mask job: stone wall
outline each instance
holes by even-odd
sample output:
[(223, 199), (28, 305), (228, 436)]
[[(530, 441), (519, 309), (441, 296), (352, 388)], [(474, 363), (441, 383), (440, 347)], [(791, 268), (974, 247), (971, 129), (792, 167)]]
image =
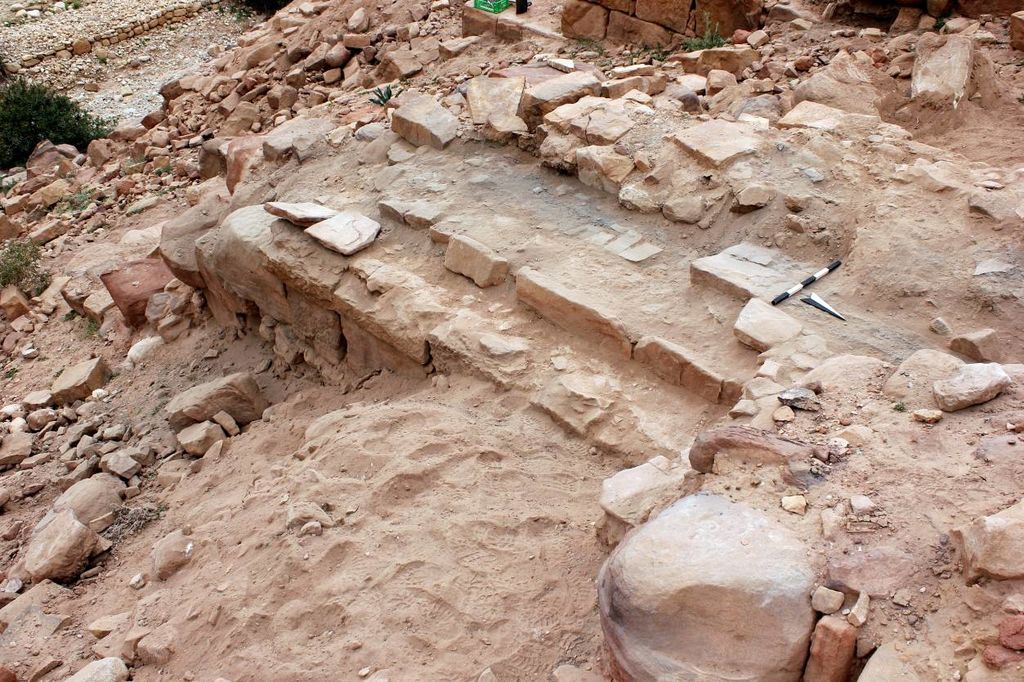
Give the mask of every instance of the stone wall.
[(567, 0), (563, 6), (561, 29), (564, 36), (571, 38), (601, 40), (651, 46), (667, 46), (678, 40), (679, 35), (694, 36), (703, 34), (708, 27), (724, 36), (729, 36), (737, 29), (753, 30), (760, 26), (763, 0), (598, 0), (592, 3), (585, 0)]

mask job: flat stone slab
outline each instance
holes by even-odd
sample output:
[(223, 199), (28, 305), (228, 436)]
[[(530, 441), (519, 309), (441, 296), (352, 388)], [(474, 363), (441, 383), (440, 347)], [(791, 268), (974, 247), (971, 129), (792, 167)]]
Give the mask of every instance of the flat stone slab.
[(369, 246), (378, 236), (380, 229), (379, 223), (357, 212), (351, 211), (344, 211), (329, 219), (318, 223), (306, 229), (306, 233), (315, 239), (327, 248), (346, 256), (351, 255)]
[(703, 257), (691, 262), (690, 269), (691, 285), (701, 284), (741, 298), (771, 298), (797, 283), (818, 268), (793, 261), (776, 251), (746, 243), (740, 243), (712, 256)]
[(779, 309), (760, 299), (753, 298), (744, 306), (734, 326), (734, 334), (740, 342), (758, 351), (765, 351), (776, 345), (783, 343), (799, 335), (802, 330), (802, 324)]
[(741, 157), (756, 154), (761, 142), (748, 125), (716, 119), (684, 130), (676, 134), (675, 141), (687, 152), (702, 162), (715, 167), (721, 167)]
[(266, 202), (262, 208), (270, 214), (289, 221), (298, 226), (307, 227), (337, 215), (339, 211), (322, 205), (310, 202), (293, 203), (281, 202)]
[(798, 104), (778, 121), (778, 127), (783, 128), (810, 128), (827, 131), (833, 131), (841, 127), (857, 123), (871, 125), (880, 123), (880, 117), (872, 115), (851, 113), (806, 99)]

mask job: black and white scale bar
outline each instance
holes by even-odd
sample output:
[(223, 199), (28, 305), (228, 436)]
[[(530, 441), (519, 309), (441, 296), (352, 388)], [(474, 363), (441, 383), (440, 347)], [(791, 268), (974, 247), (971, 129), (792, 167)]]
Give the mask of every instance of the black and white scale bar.
[(808, 277), (796, 285), (772, 299), (771, 304), (776, 305), (782, 302), (823, 277), (838, 268), (841, 264), (841, 260), (836, 260), (821, 270)]

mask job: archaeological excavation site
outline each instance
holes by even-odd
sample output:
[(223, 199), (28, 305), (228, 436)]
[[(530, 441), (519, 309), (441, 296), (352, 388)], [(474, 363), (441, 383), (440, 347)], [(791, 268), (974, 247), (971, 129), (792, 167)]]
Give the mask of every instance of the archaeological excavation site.
[(1024, 682), (1024, 0), (0, 0), (0, 682)]

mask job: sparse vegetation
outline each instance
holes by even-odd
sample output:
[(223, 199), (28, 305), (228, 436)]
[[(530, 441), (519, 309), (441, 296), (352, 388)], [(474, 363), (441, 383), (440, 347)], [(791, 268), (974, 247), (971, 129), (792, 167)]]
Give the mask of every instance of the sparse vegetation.
[(83, 189), (67, 196), (59, 202), (55, 208), (55, 212), (60, 214), (75, 213), (82, 211), (88, 206), (91, 200), (91, 191), (87, 189)]
[(578, 38), (576, 42), (575, 46), (572, 52), (574, 56), (581, 52), (593, 52), (599, 55), (603, 55), (605, 52), (604, 46), (600, 42), (586, 38)]
[(100, 324), (95, 320), (91, 318), (87, 320), (82, 332), (83, 338), (92, 338), (98, 335)]
[(387, 85), (383, 87), (378, 87), (374, 89), (370, 98), (371, 102), (380, 106), (385, 106), (392, 98), (398, 94), (398, 91), (393, 89), (391, 85)]
[(906, 405), (902, 402), (898, 402), (893, 405), (894, 411), (903, 413), (907, 411)]
[(9, 240), (0, 248), (0, 287), (14, 285), (27, 294), (32, 296), (37, 295), (45, 289), (49, 282), (49, 275), (45, 270), (41, 269), (39, 264), (41, 255), (39, 246), (29, 239)]
[(935, 31), (940, 31), (946, 24), (949, 18), (949, 17), (944, 16), (936, 19), (934, 26)]
[(719, 32), (719, 26), (717, 23), (712, 27), (709, 16), (705, 11), (704, 16), (704, 32), (702, 36), (686, 39), (683, 43), (683, 47), (685, 51), (689, 52), (726, 46), (727, 41)]
[(23, 164), (40, 141), (49, 140), (55, 144), (71, 144), (82, 150), (94, 139), (105, 136), (112, 127), (111, 123), (86, 111), (78, 104), (67, 97), (43, 85), (32, 83), (21, 78), (16, 78), (4, 84), (0, 90), (0, 167), (10, 167)]

